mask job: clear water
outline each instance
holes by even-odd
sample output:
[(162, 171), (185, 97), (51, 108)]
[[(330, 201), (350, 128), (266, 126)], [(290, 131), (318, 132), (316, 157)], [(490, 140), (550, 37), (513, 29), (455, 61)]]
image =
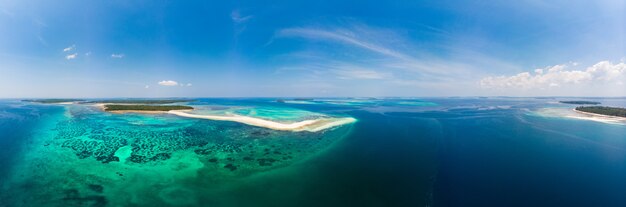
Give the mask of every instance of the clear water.
[[(208, 111), (224, 111), (288, 122), (311, 116), (349, 116), (358, 119), (356, 123), (314, 133), (276, 131), (237, 123), (185, 118), (169, 115), (107, 114), (89, 107), (28, 104), (13, 100), (0, 101), (0, 206), (626, 206), (626, 126), (565, 118), (541, 113), (547, 108), (568, 108), (572, 106), (555, 103), (560, 99), (508, 98), (440, 98), (436, 99), (328, 99), (281, 103), (271, 99), (203, 99), (189, 104)], [(598, 99), (603, 103), (614, 106), (626, 106), (626, 99)]]

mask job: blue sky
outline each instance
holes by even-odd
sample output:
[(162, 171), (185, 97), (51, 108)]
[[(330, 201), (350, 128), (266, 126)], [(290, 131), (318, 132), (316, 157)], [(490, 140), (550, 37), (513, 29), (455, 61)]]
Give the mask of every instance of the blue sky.
[(247, 1), (135, 1), (126, 0), (94, 1), (0, 1), (0, 97), (160, 97), (183, 96), (201, 97), (328, 96), (476, 96), (481, 95), (539, 96), (548, 95), (579, 96), (626, 96), (626, 4), (621, 1), (546, 1), (534, 0), (507, 2), (501, 1)]

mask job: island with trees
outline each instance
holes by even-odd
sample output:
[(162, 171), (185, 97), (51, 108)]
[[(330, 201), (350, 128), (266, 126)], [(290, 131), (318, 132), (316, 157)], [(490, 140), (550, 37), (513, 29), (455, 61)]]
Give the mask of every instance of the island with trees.
[(601, 104), (600, 102), (590, 101), (559, 101), (559, 103), (568, 104), (585, 105), (596, 105)]
[(580, 106), (575, 108), (576, 111), (595, 114), (609, 116), (622, 117), (626, 117), (626, 108), (613, 107), (599, 106)]
[(95, 100), (87, 102), (85, 103), (96, 103), (115, 104), (169, 104), (185, 102), (191, 102), (196, 100), (190, 99), (109, 99), (107, 100)]
[(145, 112), (158, 112), (156, 113), (163, 112), (167, 112), (173, 110), (193, 110), (194, 108), (189, 106), (177, 105), (137, 105), (117, 104), (108, 104), (103, 106), (104, 110), (104, 111), (111, 112), (136, 112), (140, 113)]

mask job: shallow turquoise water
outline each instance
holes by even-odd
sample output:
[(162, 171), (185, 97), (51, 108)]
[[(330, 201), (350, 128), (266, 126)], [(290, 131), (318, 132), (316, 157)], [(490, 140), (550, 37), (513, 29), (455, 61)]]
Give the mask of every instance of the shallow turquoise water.
[[(201, 99), (189, 104), (208, 111), (230, 112), (287, 122), (318, 116), (347, 116), (359, 119), (356, 123), (316, 133), (276, 131), (237, 123), (185, 118), (171, 115), (107, 114), (90, 107), (28, 104), (13, 100), (0, 100), (0, 165), (0, 204), (7, 206), (626, 206), (626, 133), (626, 126), (543, 115), (541, 109), (574, 107), (556, 103), (557, 99), (511, 98), (439, 98), (435, 99), (320, 99), (281, 103), (271, 99)], [(626, 99), (598, 99), (603, 103), (614, 106), (626, 106)]]

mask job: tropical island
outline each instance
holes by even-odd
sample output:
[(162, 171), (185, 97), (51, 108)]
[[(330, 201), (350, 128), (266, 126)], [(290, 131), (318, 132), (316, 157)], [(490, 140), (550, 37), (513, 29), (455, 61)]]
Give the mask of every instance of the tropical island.
[(189, 106), (175, 105), (138, 105), (118, 104), (107, 104), (103, 106), (103, 110), (109, 112), (113, 112), (122, 113), (126, 112), (135, 113), (161, 113), (170, 111), (175, 110), (193, 110), (194, 108)]
[(26, 99), (21, 101), (26, 102), (38, 103), (49, 104), (55, 104), (68, 103), (81, 102), (86, 100), (80, 99)]
[(190, 99), (110, 99), (108, 100), (98, 100), (86, 102), (87, 103), (97, 103), (116, 104), (168, 104), (186, 102), (191, 102), (196, 100)]
[(588, 101), (559, 101), (559, 103), (568, 104), (586, 105), (596, 105), (601, 104), (600, 102)]
[(626, 108), (613, 107), (599, 106), (580, 106), (575, 108), (575, 111), (586, 113), (589, 113), (599, 115), (609, 116), (622, 117), (626, 117)]

